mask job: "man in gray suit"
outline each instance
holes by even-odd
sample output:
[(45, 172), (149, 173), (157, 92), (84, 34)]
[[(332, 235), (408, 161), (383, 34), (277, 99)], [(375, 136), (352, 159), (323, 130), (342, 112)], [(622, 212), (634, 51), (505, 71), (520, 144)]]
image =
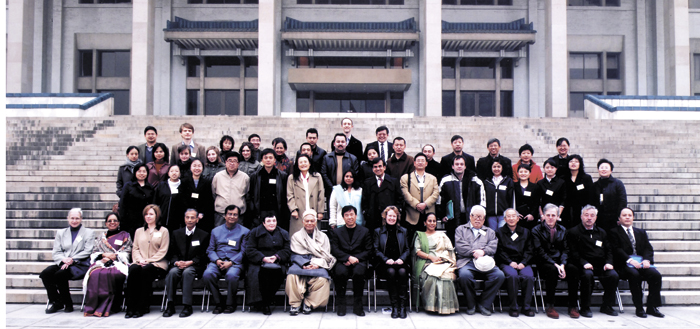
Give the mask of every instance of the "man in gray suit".
[[(457, 228), (455, 234), (455, 249), (457, 257), (457, 265), (460, 284), (467, 302), (467, 314), (471, 315), (476, 312), (476, 306), (482, 315), (491, 316), (491, 306), (498, 290), (505, 280), (504, 274), (495, 264), (492, 258), (496, 253), (498, 242), (495, 232), (490, 228), (483, 226), (486, 212), (482, 206), (476, 205), (471, 208), (470, 215), (470, 222)], [(477, 279), (484, 279), (484, 288), (481, 295), (480, 303), (476, 305), (476, 296), (474, 285)]]
[(94, 244), (94, 234), (93, 230), (81, 226), (82, 218), (82, 210), (79, 208), (74, 208), (69, 211), (67, 219), (70, 227), (58, 230), (53, 244), (52, 257), (55, 264), (48, 267), (40, 273), (40, 277), (47, 291), (49, 302), (49, 307), (44, 311), (48, 314), (54, 313), (62, 309), (66, 312), (73, 312), (73, 306), (68, 283), (69, 280), (78, 280), (83, 278), (89, 267), (89, 257), (93, 250)]

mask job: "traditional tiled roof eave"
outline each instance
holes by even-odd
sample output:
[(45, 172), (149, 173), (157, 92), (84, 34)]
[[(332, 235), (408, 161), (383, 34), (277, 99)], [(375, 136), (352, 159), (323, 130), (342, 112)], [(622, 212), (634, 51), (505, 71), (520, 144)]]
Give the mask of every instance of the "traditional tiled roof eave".
[(512, 52), (517, 51), (529, 44), (534, 44), (536, 33), (532, 23), (526, 23), (524, 18), (512, 22), (504, 23), (455, 23), (442, 21), (442, 47), (443, 51), (496, 52), (505, 51)]

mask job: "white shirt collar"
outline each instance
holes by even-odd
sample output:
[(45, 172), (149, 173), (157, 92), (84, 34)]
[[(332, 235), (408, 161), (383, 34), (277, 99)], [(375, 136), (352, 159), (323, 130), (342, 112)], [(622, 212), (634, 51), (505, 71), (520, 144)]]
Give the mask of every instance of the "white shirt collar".
[(186, 230), (186, 235), (189, 236), (193, 234), (196, 228), (196, 225), (191, 231), (186, 227), (185, 226)]

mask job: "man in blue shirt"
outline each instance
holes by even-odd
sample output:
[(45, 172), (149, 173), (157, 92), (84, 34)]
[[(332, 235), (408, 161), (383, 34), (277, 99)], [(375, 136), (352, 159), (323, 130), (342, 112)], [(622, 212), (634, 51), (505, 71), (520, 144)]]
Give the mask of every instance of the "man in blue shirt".
[[(207, 253), (210, 261), (203, 275), (203, 280), (207, 288), (212, 294), (216, 307), (212, 314), (229, 313), (233, 313), (236, 308), (236, 295), (240, 276), (243, 270), (243, 259), (245, 248), (245, 242), (249, 229), (238, 224), (240, 212), (240, 209), (234, 205), (230, 205), (225, 208), (225, 223), (213, 229), (211, 233), (211, 237)], [(225, 276), (225, 280), (227, 284), (227, 296), (225, 305), (221, 301), (221, 295), (219, 289), (219, 280), (221, 276)]]

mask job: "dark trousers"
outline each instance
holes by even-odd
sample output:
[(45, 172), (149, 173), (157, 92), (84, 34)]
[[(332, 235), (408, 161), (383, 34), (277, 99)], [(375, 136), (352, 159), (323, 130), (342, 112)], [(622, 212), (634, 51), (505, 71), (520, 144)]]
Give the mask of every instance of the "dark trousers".
[(168, 273), (165, 280), (167, 291), (167, 297), (169, 302), (174, 304), (178, 283), (182, 280), (182, 304), (192, 306), (192, 296), (193, 284), (196, 277), (201, 274), (202, 271), (198, 271), (194, 266), (190, 266), (184, 269), (181, 269), (177, 267), (172, 267)]
[(406, 297), (408, 289), (408, 278), (409, 272), (408, 267), (405, 263), (401, 265), (388, 265), (386, 263), (377, 265), (376, 270), (379, 277), (386, 280), (387, 287), (392, 307), (405, 306), (406, 302)]
[(467, 215), (466, 213), (463, 213), (459, 214), (455, 214), (456, 217), (452, 219), (445, 222), (445, 226), (446, 234), (451, 241), (453, 246), (455, 245), (455, 236), (456, 228), (461, 225), (467, 222)]
[[(546, 306), (554, 306), (556, 287), (559, 280), (558, 271), (554, 264), (547, 263), (538, 264), (537, 268), (540, 275), (545, 281), (546, 290), (545, 303)], [(564, 268), (566, 275), (565, 280), (567, 281), (568, 291), (568, 307), (572, 308), (577, 307), (578, 287), (579, 280), (578, 279), (578, 270), (573, 264), (566, 264)]]
[(70, 269), (61, 270), (59, 265), (52, 265), (49, 266), (41, 272), (40, 277), (47, 292), (49, 302), (54, 303), (61, 303), (65, 305), (72, 305), (72, 301), (69, 289), (69, 281), (73, 275), (70, 271)]
[(590, 309), (592, 289), (594, 282), (594, 276), (597, 276), (604, 288), (603, 302), (603, 306), (610, 306), (615, 305), (616, 290), (619, 282), (619, 277), (615, 269), (603, 271), (603, 265), (598, 266), (594, 265), (594, 270), (583, 269), (580, 279), (581, 303), (581, 309)]
[(219, 288), (219, 278), (223, 276), (225, 279), (227, 286), (227, 291), (226, 306), (236, 306), (236, 296), (241, 275), (243, 269), (243, 265), (233, 265), (226, 270), (219, 269), (216, 263), (209, 263), (203, 275), (203, 280), (207, 288), (211, 293), (215, 304), (222, 305), (221, 298), (221, 294)]
[(354, 300), (355, 306), (362, 307), (362, 299), (365, 283), (365, 274), (367, 269), (367, 265), (360, 263), (348, 266), (341, 263), (336, 263), (334, 270), (335, 273), (334, 280), (337, 298), (339, 307), (343, 307), (347, 304), (345, 299), (348, 279), (352, 278)]
[(468, 309), (474, 309), (476, 305), (476, 298), (475, 281), (479, 279), (484, 280), (484, 289), (482, 290), (480, 304), (484, 309), (491, 309), (492, 304), (497, 293), (504, 281), (505, 277), (502, 271), (496, 267), (487, 272), (482, 272), (476, 269), (473, 261), (471, 261), (463, 267), (459, 269), (458, 275), (458, 279), (463, 290), (463, 293), (466, 299)]
[(166, 272), (165, 270), (150, 264), (143, 266), (136, 264), (132, 264), (129, 268), (129, 274), (127, 278), (127, 287), (126, 306), (129, 311), (137, 311), (144, 312), (149, 308), (153, 290), (152, 285), (155, 279), (163, 277)]
[(279, 288), (283, 282), (285, 278), (284, 273), (282, 269), (266, 269), (261, 267), (258, 274), (258, 278), (259, 288), (262, 299), (263, 305), (270, 305), (274, 301), (274, 297)]
[(515, 269), (509, 265), (504, 264), (500, 266), (505, 276), (505, 281), (510, 301), (510, 310), (518, 310), (518, 306), (517, 302), (518, 298), (518, 290), (520, 287), (523, 297), (523, 310), (529, 310), (533, 295), (534, 281), (534, 277), (532, 269), (530, 266), (526, 266), (521, 270)]
[(654, 268), (650, 268), (646, 269), (642, 268), (638, 269), (625, 266), (623, 269), (620, 269), (620, 277), (628, 280), (633, 302), (636, 308), (643, 308), (643, 294), (641, 286), (643, 280), (649, 283), (649, 293), (647, 301), (647, 307), (661, 307), (661, 300), (660, 293), (662, 285), (662, 275)]

